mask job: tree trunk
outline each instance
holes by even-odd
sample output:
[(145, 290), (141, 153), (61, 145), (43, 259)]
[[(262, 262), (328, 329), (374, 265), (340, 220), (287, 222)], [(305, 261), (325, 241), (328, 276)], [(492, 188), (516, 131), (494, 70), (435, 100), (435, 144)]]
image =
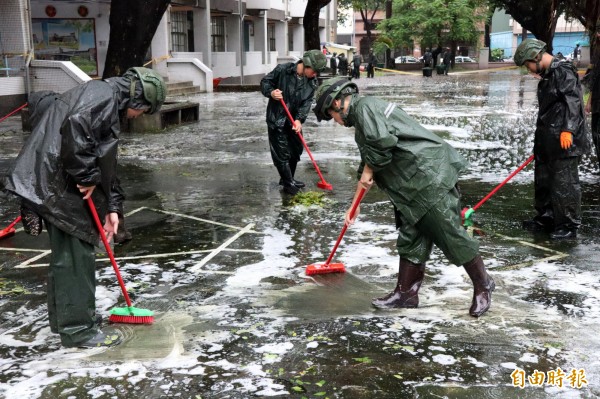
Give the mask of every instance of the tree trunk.
[(303, 24), (304, 30), (304, 34), (305, 50), (321, 49), (319, 33), (319, 14), (321, 8), (329, 4), (331, 0), (308, 0), (305, 11)]
[[(391, 49), (387, 47), (386, 52), (386, 59), (387, 63), (386, 67), (391, 69), (395, 69), (395, 64), (394, 60), (391, 55)], [(386, 19), (391, 19), (392, 17), (392, 0), (387, 0), (386, 3)]]
[[(556, 23), (559, 17), (564, 10), (565, 6), (562, 0), (529, 1), (515, 0), (498, 0), (499, 5), (519, 23), (524, 29), (532, 33), (538, 39), (546, 43), (548, 52), (552, 53), (553, 50), (552, 45)], [(526, 38), (525, 32), (522, 39)]]
[(145, 62), (145, 57), (153, 37), (165, 11), (170, 3), (170, 0), (111, 0), (111, 7), (109, 20), (110, 28), (109, 42), (102, 79), (122, 75), (128, 68), (140, 66)]

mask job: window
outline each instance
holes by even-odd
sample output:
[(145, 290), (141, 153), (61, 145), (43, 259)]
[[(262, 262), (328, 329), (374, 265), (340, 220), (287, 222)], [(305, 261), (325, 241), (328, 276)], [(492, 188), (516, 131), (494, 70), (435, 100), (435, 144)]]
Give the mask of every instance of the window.
[(276, 46), (275, 48), (276, 43), (275, 38), (275, 25), (270, 23), (267, 27), (268, 32), (269, 50), (270, 51), (276, 51)]
[(225, 46), (225, 18), (221, 17), (211, 17), (211, 52), (222, 52), (226, 51)]
[(186, 12), (171, 12), (171, 28), (172, 50), (175, 52), (183, 52), (188, 51), (187, 46), (187, 16)]

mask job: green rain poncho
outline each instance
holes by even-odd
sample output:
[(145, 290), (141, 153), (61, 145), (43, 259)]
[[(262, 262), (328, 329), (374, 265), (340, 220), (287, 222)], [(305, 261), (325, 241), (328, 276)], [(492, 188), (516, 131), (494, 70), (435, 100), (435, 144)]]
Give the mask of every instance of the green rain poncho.
[(361, 159), (361, 170), (365, 163), (373, 169), (375, 181), (378, 187), (387, 193), (391, 201), (402, 216), (403, 222), (415, 225), (431, 207), (447, 195), (450, 190), (457, 184), (459, 174), (467, 167), (467, 161), (442, 139), (419, 124), (396, 105), (377, 98), (353, 95), (345, 125), (355, 127), (355, 140), (359, 148)]

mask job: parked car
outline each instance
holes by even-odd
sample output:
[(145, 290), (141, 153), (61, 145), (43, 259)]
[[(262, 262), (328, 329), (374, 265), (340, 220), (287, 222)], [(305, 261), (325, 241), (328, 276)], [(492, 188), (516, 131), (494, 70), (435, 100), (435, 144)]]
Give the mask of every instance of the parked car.
[(456, 56), (455, 59), (455, 63), (462, 63), (473, 62), (477, 62), (477, 61), (470, 57), (466, 56)]
[(415, 57), (411, 56), (400, 56), (395, 58), (395, 62), (396, 64), (403, 63), (417, 63), (419, 62)]

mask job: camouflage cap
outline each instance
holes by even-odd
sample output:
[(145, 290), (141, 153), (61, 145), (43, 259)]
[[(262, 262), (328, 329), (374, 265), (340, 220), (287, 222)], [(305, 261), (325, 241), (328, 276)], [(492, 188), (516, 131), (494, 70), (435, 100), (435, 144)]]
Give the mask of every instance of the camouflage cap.
[(533, 61), (540, 53), (544, 53), (546, 50), (546, 43), (536, 39), (526, 39), (518, 46), (513, 57), (514, 61), (517, 66), (521, 66), (527, 61)]
[[(127, 70), (134, 73), (140, 81), (142, 85), (144, 98), (150, 106), (148, 113), (152, 114), (160, 109), (165, 100), (166, 94), (166, 85), (161, 75), (151, 69), (142, 67), (134, 67)], [(132, 81), (131, 97), (134, 97), (133, 87), (134, 81)]]
[(332, 118), (329, 113), (328, 110), (331, 106), (334, 100), (339, 97), (341, 93), (344, 94), (358, 93), (358, 86), (353, 82), (348, 80), (347, 78), (342, 77), (340, 78), (331, 78), (324, 81), (318, 88), (315, 94), (316, 104), (313, 110), (319, 122), (323, 120), (329, 120)]

